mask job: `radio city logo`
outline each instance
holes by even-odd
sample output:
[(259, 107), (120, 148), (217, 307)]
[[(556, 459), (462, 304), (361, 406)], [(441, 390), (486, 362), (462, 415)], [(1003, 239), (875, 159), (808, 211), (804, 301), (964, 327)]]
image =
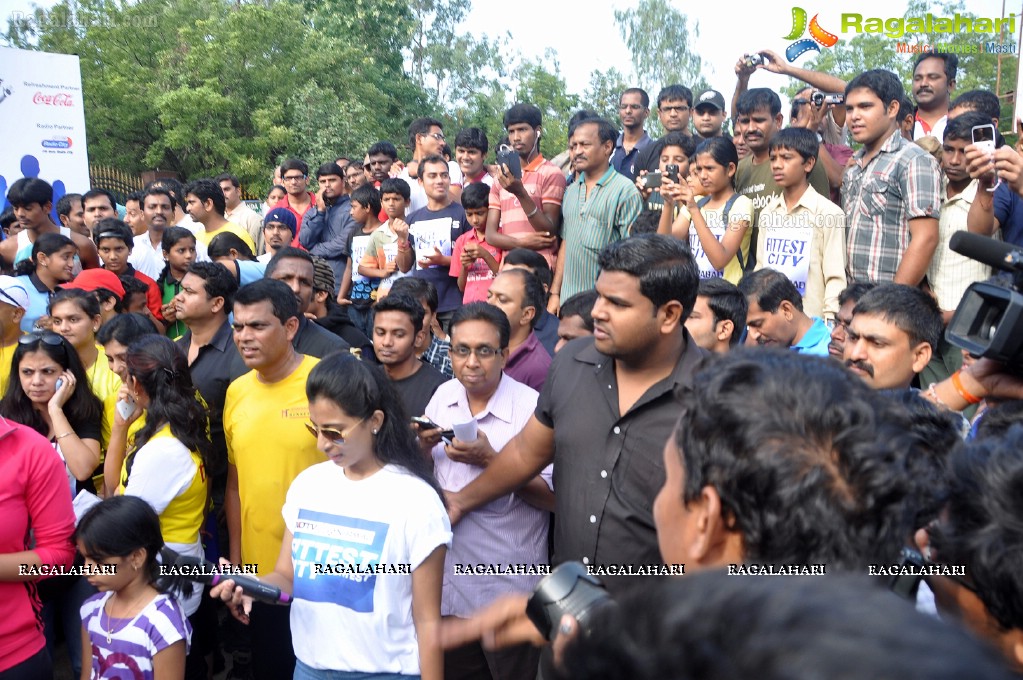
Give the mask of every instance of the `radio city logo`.
[[(825, 47), (832, 47), (838, 42), (839, 38), (821, 27), (818, 22), (818, 15), (815, 14), (807, 26), (807, 12), (799, 7), (792, 7), (792, 31), (783, 39), (790, 40), (796, 40), (785, 51), (786, 58), (790, 63), (795, 61), (798, 57), (811, 50), (820, 52), (818, 44)], [(799, 39), (808, 30), (811, 37)]]
[(66, 93), (52, 94), (46, 94), (37, 91), (33, 97), (32, 102), (37, 105), (64, 107), (74, 107), (74, 100), (72, 95)]
[(71, 137), (53, 137), (55, 138), (45, 139), (41, 141), (41, 146), (46, 149), (67, 149), (71, 148), (73, 143)]

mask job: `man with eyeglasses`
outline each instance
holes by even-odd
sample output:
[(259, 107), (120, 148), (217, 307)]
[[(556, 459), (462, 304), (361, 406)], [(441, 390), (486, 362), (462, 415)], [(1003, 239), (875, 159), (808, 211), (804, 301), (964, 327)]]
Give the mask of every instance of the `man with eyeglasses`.
[(848, 285), (840, 294), (838, 300), (840, 306), (831, 331), (831, 339), (828, 346), (829, 356), (844, 362), (844, 350), (847, 339), (847, 331), (853, 317), (853, 310), (861, 297), (874, 288), (876, 284), (869, 282), (858, 282)]
[(644, 125), (649, 115), (649, 96), (645, 90), (637, 87), (625, 90), (620, 97), (619, 114), (623, 129), (615, 143), (615, 148), (610, 163), (617, 171), (631, 180), (635, 179), (634, 162), (640, 151), (653, 142), (644, 129)]
[[(659, 121), (665, 133), (676, 131), (689, 136), (689, 125), (693, 103), (693, 93), (688, 87), (678, 84), (673, 84), (660, 89), (657, 100), (657, 112)], [(652, 172), (659, 169), (660, 156), (664, 146), (662, 137), (643, 148), (641, 152), (637, 154), (632, 169), (633, 176), (638, 176), (641, 170)]]
[[(413, 158), (397, 176), (410, 185), (411, 197), (406, 214), (410, 214), (426, 206), (427, 200), (426, 192), (418, 180), (420, 176), (420, 162), (427, 157), (441, 155), (445, 144), (445, 137), (441, 122), (433, 118), (425, 117), (413, 120), (408, 129), (409, 145), (413, 150)], [(449, 195), (452, 202), (459, 202), (463, 181), (463, 177), (457, 162), (448, 161), (448, 171), (450, 178)]]
[[(526, 426), (537, 403), (538, 393), (505, 373), (511, 330), (506, 315), (493, 306), (478, 302), (462, 306), (451, 319), (451, 356), (456, 379), (441, 385), (426, 409), (426, 417), (446, 430), (471, 422), (477, 435), (472, 440), (458, 427), (467, 440), (454, 437), (448, 442), (440, 442), (440, 429), (421, 431), (421, 442), (433, 460), (436, 477), (445, 492), (457, 492), (479, 476), (495, 458), (499, 450)], [(442, 590), (441, 612), (443, 616), (467, 618), (502, 595), (532, 591), (541, 575), (509, 574), (475, 575), (464, 571), (466, 564), (548, 565), (547, 537), (550, 511), (554, 508), (552, 466), (548, 465), (516, 492), (511, 492), (465, 515), (454, 529), (455, 538), (446, 560)], [(445, 670), (448, 677), (532, 680), (536, 675), (540, 651), (527, 644), (501, 650), (486, 650), (477, 642), (445, 653)]]
[(288, 159), (280, 167), (283, 185), (288, 194), (277, 204), (271, 208), (283, 208), (289, 210), (296, 217), (296, 229), (294, 237), (291, 243), (292, 247), (301, 247), (299, 236), (304, 217), (316, 206), (316, 196), (308, 190), (308, 178), (309, 172), (308, 165), (300, 159)]
[(348, 187), (347, 192), (349, 196), (355, 190), (367, 182), (366, 168), (369, 166), (365, 167), (361, 162), (353, 162), (344, 169), (346, 182)]
[[(266, 278), (241, 287), (234, 296), (233, 339), (246, 366), (251, 370), (231, 383), (226, 393), (223, 422), (228, 454), (228, 468), (225, 504), (230, 539), (229, 560), (234, 564), (255, 564), (260, 577), (273, 572), (286, 528), (281, 513), (288, 487), (299, 473), (324, 459), (305, 426), (309, 414), (305, 389), (307, 378), (318, 359), (297, 353), (291, 343), (298, 331), (301, 312), (295, 295), (286, 283)], [(292, 677), (295, 665), (288, 608), (255, 602), (251, 612), (252, 667), (256, 678), (278, 679)]]

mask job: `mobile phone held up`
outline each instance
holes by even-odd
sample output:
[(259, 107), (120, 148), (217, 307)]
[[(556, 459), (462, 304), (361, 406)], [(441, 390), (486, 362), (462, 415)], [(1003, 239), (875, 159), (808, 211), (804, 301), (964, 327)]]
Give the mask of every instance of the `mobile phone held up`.
[(507, 145), (501, 144), (496, 155), (498, 165), (507, 167), (509, 173), (517, 179), (522, 180), (522, 174), (521, 159), (517, 151)]
[[(986, 124), (974, 126), (971, 131), (973, 145), (984, 152), (988, 157), (993, 156), (996, 144), (996, 136), (995, 129), (993, 124)], [(996, 180), (994, 184), (988, 191), (993, 192), (1001, 182), (1001, 179), (996, 176)]]

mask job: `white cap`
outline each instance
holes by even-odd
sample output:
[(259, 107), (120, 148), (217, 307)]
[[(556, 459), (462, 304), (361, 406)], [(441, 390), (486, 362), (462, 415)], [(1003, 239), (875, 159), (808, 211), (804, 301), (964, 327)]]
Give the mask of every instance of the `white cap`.
[(29, 306), (29, 293), (24, 283), (17, 278), (7, 275), (0, 275), (0, 302), (10, 304), (27, 310)]

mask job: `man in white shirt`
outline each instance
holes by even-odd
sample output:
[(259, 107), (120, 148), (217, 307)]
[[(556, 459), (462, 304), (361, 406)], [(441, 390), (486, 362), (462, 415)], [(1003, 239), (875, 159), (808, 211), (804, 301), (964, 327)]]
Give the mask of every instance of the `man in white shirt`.
[(241, 200), (240, 181), (233, 175), (226, 173), (217, 176), (216, 180), (225, 195), (225, 212), (224, 217), (229, 221), (245, 229), (255, 243), (257, 250), (253, 253), (259, 256), (263, 251), (262, 233), (263, 221), (259, 214)]

